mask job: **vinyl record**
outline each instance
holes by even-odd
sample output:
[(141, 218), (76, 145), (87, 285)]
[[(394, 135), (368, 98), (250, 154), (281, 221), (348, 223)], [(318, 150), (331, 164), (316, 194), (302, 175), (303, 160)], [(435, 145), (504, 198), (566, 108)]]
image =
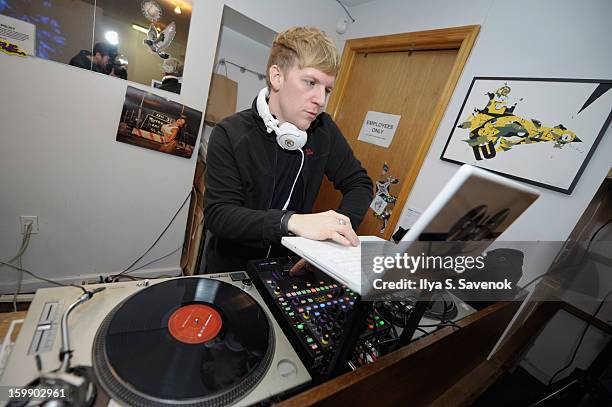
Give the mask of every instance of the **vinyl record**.
[(249, 392), (259, 381), (268, 369), (274, 350), (274, 335), (266, 314), (254, 299), (238, 288), (230, 284), (205, 278), (180, 278), (153, 285), (133, 295), (117, 306), (106, 318), (96, 334), (93, 352), (94, 368), (102, 385), (110, 396), (131, 405), (179, 405), (184, 404), (208, 406), (231, 403)]

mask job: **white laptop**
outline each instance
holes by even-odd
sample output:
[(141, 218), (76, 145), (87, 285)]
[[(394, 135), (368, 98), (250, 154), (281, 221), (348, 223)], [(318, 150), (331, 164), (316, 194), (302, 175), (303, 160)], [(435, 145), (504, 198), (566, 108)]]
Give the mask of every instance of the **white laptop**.
[[(485, 242), (478, 247), (483, 251), (539, 197), (539, 192), (520, 183), (482, 169), (468, 165), (463, 165), (448, 182), (402, 239), (397, 249), (400, 253), (406, 251), (414, 241), (423, 240), (442, 241), (467, 240)], [(300, 237), (282, 237), (282, 244), (321, 270), (361, 295), (361, 245), (357, 247), (346, 247), (331, 241), (316, 241)], [(360, 236), (361, 242), (383, 240), (374, 236)], [(382, 250), (383, 245), (366, 245), (373, 250)]]

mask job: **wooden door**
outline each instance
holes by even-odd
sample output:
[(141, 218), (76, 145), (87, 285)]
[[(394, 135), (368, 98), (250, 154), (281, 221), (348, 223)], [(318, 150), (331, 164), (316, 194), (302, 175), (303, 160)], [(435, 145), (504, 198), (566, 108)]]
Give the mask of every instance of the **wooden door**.
[[(342, 69), (329, 103), (328, 110), (342, 131), (354, 152), (374, 182), (393, 175), (400, 182), (391, 185), (390, 192), (397, 197), (384, 233), (381, 233), (382, 221), (376, 217), (373, 210), (369, 209), (358, 231), (359, 235), (377, 235), (388, 239), (391, 235), (424, 159), (447, 104), (478, 31), (478, 26), (456, 28), (360, 39), (347, 41), (342, 59)], [(391, 145), (387, 148), (357, 140), (368, 110), (401, 116)], [(314, 212), (337, 208), (342, 197), (326, 179), (315, 204)], [(385, 162), (389, 169), (383, 177), (382, 172)]]

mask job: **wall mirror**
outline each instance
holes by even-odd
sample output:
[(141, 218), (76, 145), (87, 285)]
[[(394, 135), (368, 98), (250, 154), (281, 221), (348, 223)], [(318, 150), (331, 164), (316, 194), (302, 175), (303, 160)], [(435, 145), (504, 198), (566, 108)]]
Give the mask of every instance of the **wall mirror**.
[(164, 89), (176, 93), (180, 93), (182, 78), (182, 69), (185, 59), (189, 28), (192, 11), (193, 0), (0, 0), (0, 14), (31, 24), (35, 28), (34, 43), (35, 56), (41, 58), (72, 65), (97, 72)]
[(229, 7), (224, 5), (220, 30), (216, 50), (214, 70), (211, 80), (205, 117), (205, 124), (203, 132), (201, 154), (205, 157), (208, 140), (214, 126), (225, 117), (235, 112), (251, 108), (254, 99), (262, 88), (266, 86), (265, 76), (268, 57), (273, 40), (276, 35), (274, 30)]

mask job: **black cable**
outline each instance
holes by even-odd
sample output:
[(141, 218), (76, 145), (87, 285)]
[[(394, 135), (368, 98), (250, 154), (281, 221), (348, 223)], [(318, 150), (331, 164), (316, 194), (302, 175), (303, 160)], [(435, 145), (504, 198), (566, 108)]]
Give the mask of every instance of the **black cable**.
[(113, 281), (111, 282), (115, 282), (120, 280), (123, 278), (133, 281), (140, 281), (145, 279), (147, 278), (132, 276), (125, 274), (125, 275), (113, 277)]
[[(454, 323), (441, 323), (437, 324), (429, 324), (417, 325), (420, 327), (437, 327), (435, 328), (442, 327), (450, 326), (460, 329), (461, 327)], [(451, 321), (446, 321), (449, 322)]]
[[(175, 253), (183, 248), (183, 244), (176, 249), (169, 253), (145, 264), (122, 274), (117, 275), (116, 277), (125, 276), (135, 271), (139, 270), (148, 266), (149, 265), (168, 257)], [(175, 277), (177, 276), (173, 276), (171, 277)]]
[(382, 341), (377, 344), (377, 346), (383, 345), (389, 343), (397, 341), (399, 338), (400, 337), (395, 337), (397, 338), (394, 338)]
[(120, 273), (116, 276), (120, 276), (126, 273), (137, 263), (148, 254), (163, 236), (172, 224), (189, 199), (193, 192), (195, 188), (192, 188), (187, 196), (168, 224), (157, 238), (149, 248), (137, 259), (133, 262), (125, 269)]
[(528, 282), (528, 283), (521, 287), (524, 290), (536, 281), (549, 274), (555, 272), (570, 268), (581, 266), (584, 261), (585, 261), (588, 254), (589, 249), (594, 239), (601, 230), (612, 222), (612, 218), (608, 220), (596, 230), (589, 240), (589, 242), (579, 262), (574, 264), (558, 268), (554, 268), (536, 277)]
[(449, 324), (454, 326), (459, 329), (461, 329), (463, 328), (454, 321), (450, 320), (445, 320), (440, 322), (443, 324)]
[(352, 17), (348, 10), (345, 6), (340, 0), (336, 0), (337, 3), (341, 5), (341, 6), (349, 17), (354, 24), (356, 20)]
[(176, 276), (172, 275), (163, 275), (152, 277), (143, 277), (133, 276), (126, 274), (125, 274), (121, 276), (116, 276), (114, 280), (111, 282), (117, 282), (122, 280), (120, 279), (127, 279), (131, 281), (140, 281), (149, 279), (149, 280), (165, 278), (174, 278), (181, 277), (182, 273)]
[[(173, 254), (182, 248), (182, 245), (178, 248), (167, 254), (133, 270), (128, 270), (132, 267), (146, 255), (150, 252), (172, 224), (185, 205), (194, 190), (193, 187), (187, 196), (168, 224), (150, 247), (140, 257), (124, 270), (116, 276), (112, 277), (114, 279), (134, 271), (138, 270), (167, 257)], [(13, 265), (5, 262), (0, 261), (0, 265), (7, 266), (23, 273), (24, 272), (39, 280), (47, 282), (57, 286), (74, 287), (80, 288), (85, 293), (90, 293), (83, 286), (76, 284), (67, 284), (61, 283), (41, 277), (28, 270)]]
[[(394, 324), (388, 321), (387, 321), (389, 324), (393, 333), (393, 337), (397, 339), (399, 338), (399, 336), (396, 329)], [(379, 312), (379, 317), (380, 315), (382, 319), (382, 314), (381, 316)], [(377, 312), (378, 314), (378, 311)]]
[(604, 297), (592, 315), (584, 328), (579, 340), (575, 348), (571, 358), (569, 362), (564, 366), (556, 371), (548, 382), (548, 386), (551, 386), (555, 377), (570, 366), (571, 366), (574, 361), (578, 351), (580, 347), (588, 329), (596, 317), (596, 316), (602, 307), (606, 300), (609, 295), (612, 294), (612, 290), (610, 290)]
[(416, 330), (421, 332), (425, 335), (429, 335), (431, 333), (429, 332), (428, 332), (425, 330), (421, 328), (417, 327)]
[(84, 288), (83, 286), (76, 284), (67, 284), (61, 283), (41, 277), (28, 270), (0, 261), (0, 264), (16, 270), (30, 275), (35, 278), (55, 285), (59, 286), (80, 288), (84, 293), (88, 293), (89, 291)]
[[(382, 341), (379, 342), (375, 345), (378, 347), (381, 345), (385, 345), (385, 344), (394, 342), (398, 340), (399, 340), (399, 335), (398, 336), (394, 329), (394, 332), (396, 336), (396, 337)], [(420, 328), (425, 327), (435, 327), (442, 326), (439, 324), (435, 324), (437, 325), (420, 325), (415, 329), (427, 335), (431, 334), (431, 332), (429, 332), (423, 329)]]

